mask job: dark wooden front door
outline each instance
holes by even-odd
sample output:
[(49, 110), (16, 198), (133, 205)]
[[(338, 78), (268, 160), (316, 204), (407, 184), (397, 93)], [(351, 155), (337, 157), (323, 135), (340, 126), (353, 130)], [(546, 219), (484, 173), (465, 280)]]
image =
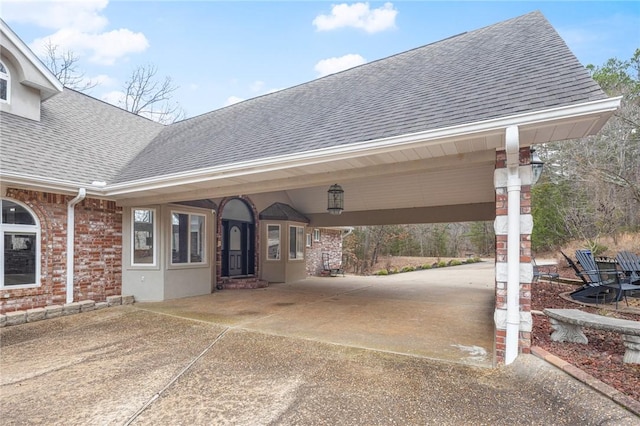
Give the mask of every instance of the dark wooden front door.
[(229, 237), (228, 241), (229, 245), (229, 250), (228, 259), (229, 269), (228, 274), (231, 276), (244, 275), (243, 266), (245, 264), (242, 246), (243, 246), (242, 242), (246, 239), (243, 235), (242, 228), (242, 224), (230, 223), (229, 232)]
[(231, 277), (235, 276), (250, 275), (254, 273), (253, 261), (254, 245), (254, 225), (246, 222), (230, 220), (223, 220), (222, 276), (227, 276)]

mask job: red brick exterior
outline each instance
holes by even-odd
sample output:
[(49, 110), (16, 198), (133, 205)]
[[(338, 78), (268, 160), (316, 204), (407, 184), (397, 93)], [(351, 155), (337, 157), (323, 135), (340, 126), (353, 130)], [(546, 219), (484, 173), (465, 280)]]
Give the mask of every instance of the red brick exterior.
[[(506, 330), (496, 328), (495, 337), (495, 355), (497, 364), (504, 364), (506, 345), (505, 347)], [(520, 234), (520, 264), (531, 264), (531, 234)], [(496, 188), (496, 216), (506, 216), (508, 212), (507, 187)], [(531, 283), (520, 282), (520, 312), (531, 312)], [(520, 214), (525, 215), (531, 214), (531, 185), (522, 185), (520, 196)], [(496, 235), (496, 262), (506, 262), (508, 248), (507, 235)], [(506, 309), (507, 301), (507, 291), (505, 283), (496, 282), (496, 288), (495, 309)], [(530, 353), (531, 341), (531, 332), (519, 331), (519, 353)], [(530, 165), (530, 147), (520, 148), (519, 157), (520, 165)], [(496, 169), (506, 167), (506, 151), (498, 151), (496, 155)]]
[[(120, 295), (122, 279), (122, 210), (112, 201), (87, 198), (75, 206), (75, 256), (74, 279), (74, 301), (86, 300), (105, 301), (107, 296)], [(73, 196), (16, 189), (7, 189), (6, 197), (23, 203), (30, 208), (40, 222), (41, 242), (41, 278), (39, 287), (18, 289), (4, 288), (0, 290), (0, 313), (22, 310), (66, 303), (66, 271), (67, 205)]]
[(307, 228), (307, 232), (311, 234), (312, 239), (312, 243), (311, 247), (306, 247), (305, 252), (306, 265), (307, 275), (320, 276), (324, 268), (322, 261), (322, 253), (329, 253), (330, 265), (339, 265), (342, 261), (342, 231), (333, 229), (320, 228), (320, 241), (314, 241), (314, 228)]

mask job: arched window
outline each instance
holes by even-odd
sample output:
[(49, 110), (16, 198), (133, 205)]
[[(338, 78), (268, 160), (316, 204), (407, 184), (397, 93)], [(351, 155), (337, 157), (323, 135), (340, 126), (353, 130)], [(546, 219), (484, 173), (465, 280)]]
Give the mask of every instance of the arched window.
[(9, 103), (10, 85), (10, 81), (9, 70), (1, 60), (0, 63), (0, 102)]
[(38, 286), (40, 279), (40, 227), (36, 217), (27, 207), (14, 200), (0, 199), (1, 212), (0, 231), (1, 236), (0, 243), (0, 250), (2, 257), (0, 264), (0, 287), (5, 289)]

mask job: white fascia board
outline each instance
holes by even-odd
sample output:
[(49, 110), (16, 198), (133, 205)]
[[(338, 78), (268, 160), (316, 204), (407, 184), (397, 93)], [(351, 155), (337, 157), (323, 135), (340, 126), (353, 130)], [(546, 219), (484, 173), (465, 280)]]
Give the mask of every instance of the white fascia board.
[(24, 83), (40, 90), (40, 91), (47, 96), (42, 96), (42, 101), (54, 95), (63, 91), (63, 85), (55, 76), (30, 49), (13, 31), (1, 18), (0, 21), (0, 28), (7, 39), (15, 45), (20, 51), (45, 78), (50, 83), (52, 87), (46, 88), (39, 85), (33, 85), (28, 82)]
[(98, 187), (81, 183), (51, 178), (36, 177), (24, 174), (10, 173), (0, 171), (0, 180), (3, 186), (25, 188), (36, 190), (52, 192), (71, 195), (77, 195), (79, 187), (86, 188), (86, 195), (106, 199), (110, 198), (104, 195), (104, 191)]
[(157, 189), (177, 185), (193, 184), (205, 181), (249, 175), (331, 161), (383, 153), (389, 151), (439, 143), (469, 135), (504, 131), (509, 126), (524, 126), (565, 119), (612, 112), (619, 108), (621, 97), (616, 97), (574, 105), (555, 108), (444, 128), (340, 146), (331, 147), (283, 156), (272, 157), (195, 170), (105, 186), (105, 195), (110, 196)]

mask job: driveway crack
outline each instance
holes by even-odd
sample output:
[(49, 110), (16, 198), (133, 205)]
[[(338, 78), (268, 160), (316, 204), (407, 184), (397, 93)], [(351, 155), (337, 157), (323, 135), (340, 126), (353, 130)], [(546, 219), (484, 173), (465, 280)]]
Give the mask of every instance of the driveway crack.
[(199, 360), (214, 346), (219, 342), (230, 329), (230, 327), (227, 327), (197, 356), (192, 360), (176, 375), (160, 390), (153, 395), (140, 409), (129, 418), (125, 424), (127, 426), (131, 424), (155, 401), (177, 381), (188, 371), (190, 370), (195, 363)]

